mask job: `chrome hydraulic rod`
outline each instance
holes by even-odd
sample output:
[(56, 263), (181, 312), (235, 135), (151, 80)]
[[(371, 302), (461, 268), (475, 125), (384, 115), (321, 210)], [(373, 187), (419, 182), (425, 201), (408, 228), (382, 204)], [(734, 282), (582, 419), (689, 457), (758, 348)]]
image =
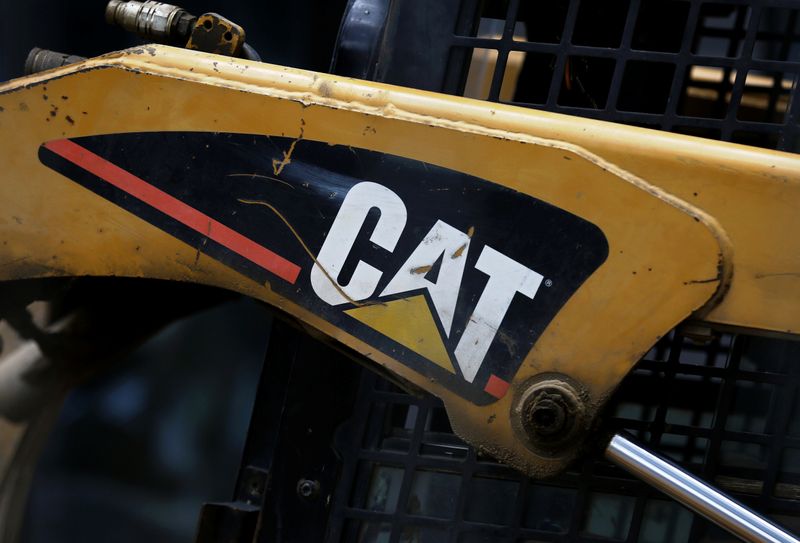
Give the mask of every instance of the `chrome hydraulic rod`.
[(675, 464), (649, 451), (623, 435), (617, 434), (611, 440), (605, 451), (605, 457), (695, 512), (701, 515), (743, 540), (754, 543), (772, 542), (779, 543), (800, 542), (796, 537), (732, 499), (703, 481), (687, 472)]

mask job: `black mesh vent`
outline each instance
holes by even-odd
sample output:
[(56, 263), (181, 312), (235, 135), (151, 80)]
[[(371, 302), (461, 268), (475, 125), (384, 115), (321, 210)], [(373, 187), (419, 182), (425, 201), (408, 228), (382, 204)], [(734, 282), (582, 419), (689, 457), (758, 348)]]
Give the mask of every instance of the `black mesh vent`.
[[(553, 0), (546, 2), (513, 0), (484, 3), (458, 24), (452, 41), (451, 65), (443, 89), (447, 92), (529, 107), (777, 149), (797, 151), (798, 104), (793, 102), (800, 65), (800, 5), (792, 1), (746, 1), (706, 2), (698, 0)], [(472, 60), (466, 64), (459, 61), (465, 52)]]

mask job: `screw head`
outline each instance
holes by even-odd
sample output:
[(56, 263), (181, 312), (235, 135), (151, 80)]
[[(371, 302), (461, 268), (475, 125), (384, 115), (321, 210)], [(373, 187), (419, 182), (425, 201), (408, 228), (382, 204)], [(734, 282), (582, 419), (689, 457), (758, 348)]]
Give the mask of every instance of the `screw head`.
[(297, 494), (300, 498), (307, 499), (312, 499), (316, 497), (319, 493), (320, 487), (320, 483), (315, 480), (304, 479), (300, 479), (297, 484), (296, 489)]

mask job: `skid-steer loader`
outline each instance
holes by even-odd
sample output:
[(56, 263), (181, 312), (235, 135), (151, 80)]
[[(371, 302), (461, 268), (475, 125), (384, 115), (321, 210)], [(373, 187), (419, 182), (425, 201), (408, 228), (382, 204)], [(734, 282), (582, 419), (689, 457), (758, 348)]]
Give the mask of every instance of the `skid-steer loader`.
[[(800, 193), (798, 69), (800, 65), (800, 6), (777, 0), (589, 1), (349, 0), (342, 19), (330, 74), (265, 64), (239, 24), (213, 12), (200, 15), (160, 2), (110, 1), (106, 21), (142, 36), (142, 45), (92, 58), (37, 49), (27, 58), (29, 75), (0, 85), (0, 283), (4, 319), (25, 340), (0, 361), (0, 405), (6, 418), (35, 421), (46, 405), (171, 320), (223, 298), (221, 289), (266, 302), (276, 314), (235, 491), (229, 502), (198, 504), (197, 542), (226, 541), (672, 541), (716, 540), (714, 525), (745, 541), (796, 541), (800, 499), (795, 425), (800, 368)], [(0, 511), (7, 540), (16, 538), (36, 439), (20, 437), (5, 468)], [(614, 522), (602, 527), (591, 516), (601, 503), (618, 511)], [(73, 291), (103, 284), (102, 294), (83, 304)], [(110, 313), (132, 316), (125, 326), (107, 321)], [(46, 302), (46, 315), (37, 317), (31, 302)], [(151, 319), (133, 318), (155, 307)]]

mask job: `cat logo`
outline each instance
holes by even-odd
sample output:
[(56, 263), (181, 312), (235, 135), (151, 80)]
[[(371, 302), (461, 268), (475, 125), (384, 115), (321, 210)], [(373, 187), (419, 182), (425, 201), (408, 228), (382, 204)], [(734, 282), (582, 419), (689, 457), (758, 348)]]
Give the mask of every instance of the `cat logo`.
[[(369, 238), (371, 242), (391, 253), (405, 230), (407, 218), (406, 206), (396, 193), (378, 183), (362, 182), (352, 187), (346, 196), (318, 255), (310, 276), (313, 289), (322, 300), (333, 306), (355, 305), (347, 314), (430, 360), (446, 370), (455, 373), (456, 366), (466, 382), (473, 382), (513, 300), (517, 294), (533, 300), (543, 281), (542, 275), (508, 257), (489, 245), (471, 249), (471, 232), (463, 232), (440, 220), (435, 223), (378, 294), (376, 303), (362, 303), (375, 295), (384, 272), (359, 259), (347, 285), (340, 284), (338, 279), (370, 210), (377, 208), (380, 216)], [(453, 330), (453, 322), (469, 250), (480, 250), (474, 269), (487, 276), (487, 281), (470, 315), (465, 323), (453, 350), (454, 366), (439, 336), (438, 328), (449, 338)], [(425, 299), (429, 300), (438, 325), (426, 313)]]
[[(395, 155), (323, 142), (243, 134), (159, 132), (100, 135), (46, 142), (39, 149), (41, 162), (87, 189), (189, 245), (196, 250), (194, 261), (186, 264), (190, 270), (205, 257), (215, 259), (389, 357), (476, 404), (485, 405), (503, 397), (527, 354), (567, 301), (608, 256), (608, 244), (601, 230), (586, 220), (536, 198), (465, 173)], [(273, 161), (293, 147), (292, 160), (276, 168)]]

